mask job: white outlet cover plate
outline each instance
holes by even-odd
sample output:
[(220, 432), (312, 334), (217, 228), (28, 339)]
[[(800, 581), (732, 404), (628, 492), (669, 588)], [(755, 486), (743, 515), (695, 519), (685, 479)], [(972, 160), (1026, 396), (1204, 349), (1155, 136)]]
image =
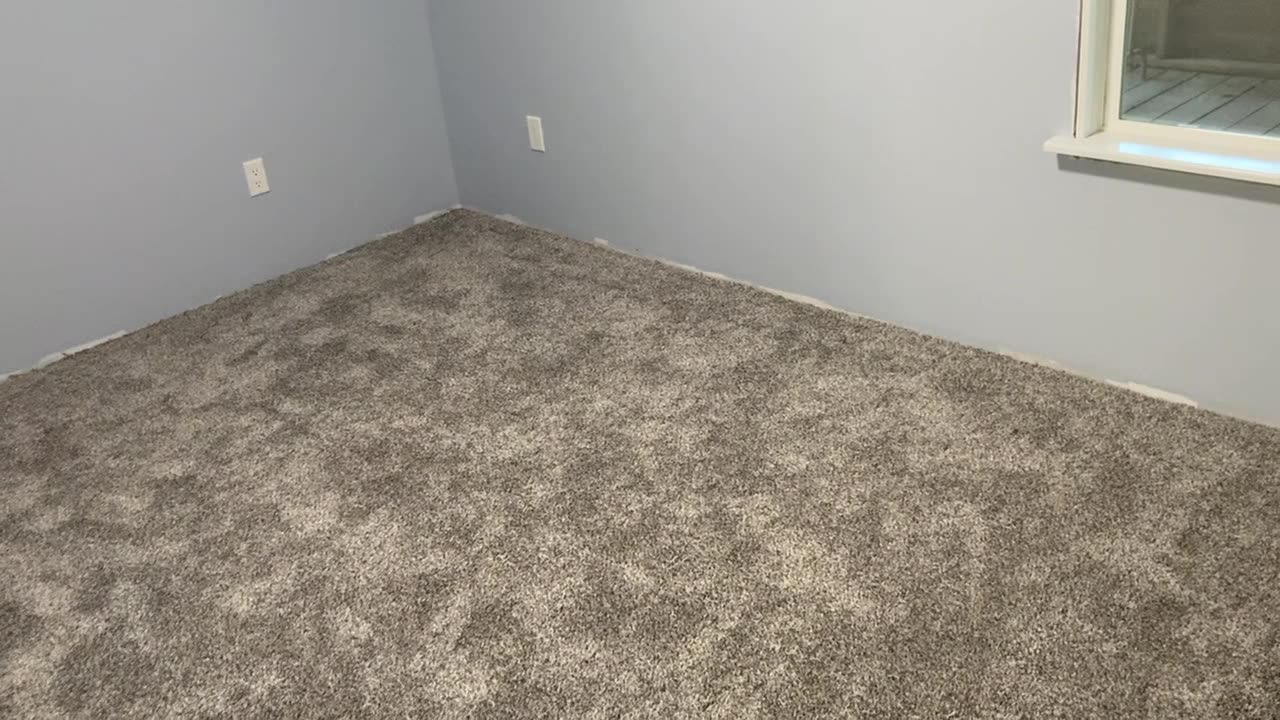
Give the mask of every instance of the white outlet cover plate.
[(546, 152), (545, 138), (543, 131), (542, 118), (535, 116), (527, 116), (527, 121), (529, 136), (530, 148), (535, 151), (542, 152)]
[(270, 192), (270, 189), (263, 159), (259, 158), (244, 162), (244, 171), (250, 194), (250, 197), (256, 197)]

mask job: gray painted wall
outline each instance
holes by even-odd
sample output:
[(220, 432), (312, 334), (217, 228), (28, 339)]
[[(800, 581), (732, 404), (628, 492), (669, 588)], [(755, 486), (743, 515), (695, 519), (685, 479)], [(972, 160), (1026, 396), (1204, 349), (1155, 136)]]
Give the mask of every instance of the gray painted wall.
[[(1187, 395), (1214, 409), (1280, 423), (1280, 279), (1280, 191), (1081, 162), (1065, 162), (1040, 151), (1043, 140), (1070, 127), (1075, 46), (1075, 3), (990, 0), (958, 3), (725, 0), (600, 1), (596, 0), (433, 0), (431, 19), (463, 203), (587, 239), (600, 236), (620, 246), (817, 298), (850, 310), (974, 345), (1048, 357), (1092, 376), (1140, 383)], [(549, 154), (528, 152), (524, 115), (544, 116)]]
[[(115, 332), (140, 326), (302, 266), (412, 222), (416, 215), (453, 205), (457, 199), (427, 24), (426, 0), (381, 0), (371, 3), (328, 0), (134, 0), (130, 2), (5, 0), (0, 12), (0, 374), (28, 367), (45, 355)], [(240, 163), (264, 155), (273, 192), (250, 201)]]

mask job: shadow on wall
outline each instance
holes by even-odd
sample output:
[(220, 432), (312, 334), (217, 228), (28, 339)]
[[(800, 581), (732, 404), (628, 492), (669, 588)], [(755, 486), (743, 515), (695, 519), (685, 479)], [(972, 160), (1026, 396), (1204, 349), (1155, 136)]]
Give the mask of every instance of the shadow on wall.
[(1059, 170), (1118, 180), (1148, 184), (1180, 190), (1212, 194), (1246, 200), (1280, 205), (1280, 187), (1146, 167), (1064, 156), (1058, 156)]

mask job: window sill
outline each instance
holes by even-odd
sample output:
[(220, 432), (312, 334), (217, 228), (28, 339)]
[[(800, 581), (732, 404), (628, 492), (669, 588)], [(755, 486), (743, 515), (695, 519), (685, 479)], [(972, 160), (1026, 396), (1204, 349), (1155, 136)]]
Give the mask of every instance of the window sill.
[(1227, 178), (1248, 182), (1280, 186), (1280, 151), (1254, 152), (1244, 155), (1222, 146), (1209, 143), (1172, 142), (1117, 132), (1102, 132), (1087, 138), (1061, 136), (1052, 138), (1045, 143), (1044, 148), (1047, 152), (1068, 156), (1144, 166), (1180, 172)]

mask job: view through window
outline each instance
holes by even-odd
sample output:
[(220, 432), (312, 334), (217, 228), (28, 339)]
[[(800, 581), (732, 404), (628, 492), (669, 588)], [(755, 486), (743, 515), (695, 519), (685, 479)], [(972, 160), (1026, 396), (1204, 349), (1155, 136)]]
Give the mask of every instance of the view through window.
[(1126, 120), (1280, 138), (1280, 0), (1127, 0), (1126, 55), (1120, 117)]

